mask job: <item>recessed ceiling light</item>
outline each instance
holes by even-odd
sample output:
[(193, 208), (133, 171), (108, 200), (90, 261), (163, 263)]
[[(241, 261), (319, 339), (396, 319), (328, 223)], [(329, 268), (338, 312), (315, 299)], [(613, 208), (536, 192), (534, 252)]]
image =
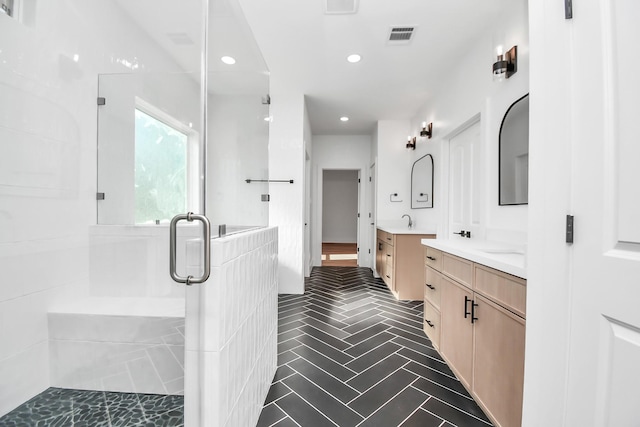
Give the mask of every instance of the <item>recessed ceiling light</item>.
[(344, 117), (340, 117), (340, 120), (344, 122), (345, 122), (349, 121), (349, 117), (343, 116)]
[(347, 57), (348, 62), (352, 63), (356, 63), (360, 61), (361, 60), (361, 56), (357, 54), (352, 54)]
[(233, 57), (227, 56), (223, 56), (222, 58), (221, 56), (221, 61), (226, 64), (228, 65), (232, 65), (236, 63), (236, 61)]

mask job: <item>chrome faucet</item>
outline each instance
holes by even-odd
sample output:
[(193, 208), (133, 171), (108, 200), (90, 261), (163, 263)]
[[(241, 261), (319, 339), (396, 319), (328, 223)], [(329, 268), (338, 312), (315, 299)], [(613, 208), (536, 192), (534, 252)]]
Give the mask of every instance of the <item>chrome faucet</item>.
[(410, 215), (406, 214), (405, 213), (402, 217), (402, 218), (407, 217), (408, 217), (408, 228), (412, 228), (413, 223), (411, 218)]

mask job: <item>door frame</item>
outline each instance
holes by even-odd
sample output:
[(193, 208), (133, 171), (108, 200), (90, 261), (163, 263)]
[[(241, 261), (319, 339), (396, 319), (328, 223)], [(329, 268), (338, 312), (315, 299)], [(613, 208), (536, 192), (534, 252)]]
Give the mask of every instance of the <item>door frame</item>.
[[(438, 238), (450, 238), (452, 231), (450, 225), (450, 202), (449, 198), (450, 186), (450, 144), (451, 140), (477, 123), (480, 125), (480, 135), (481, 143), (484, 134), (482, 117), (482, 113), (478, 112), (470, 118), (462, 123), (449, 133), (442, 138), (442, 147), (441, 154), (442, 160), (441, 164), (447, 166), (441, 168), (442, 189), (441, 194), (441, 207), (440, 223), (438, 233)], [(480, 156), (484, 156), (483, 151)]]
[(323, 193), (324, 171), (355, 171), (360, 181), (358, 184), (358, 197), (356, 214), (360, 213), (361, 218), (357, 218), (357, 237), (356, 242), (358, 250), (358, 266), (366, 266), (366, 258), (364, 255), (363, 235), (360, 231), (362, 212), (362, 168), (334, 168), (330, 167), (324, 168), (319, 167), (317, 171), (316, 193), (317, 192), (316, 220), (312, 228), (312, 235), (316, 235), (317, 239), (312, 239), (312, 253), (317, 255), (312, 257), (312, 266), (321, 266), (322, 245), (323, 241), (322, 235), (323, 227), (322, 228), (324, 203), (323, 198)]

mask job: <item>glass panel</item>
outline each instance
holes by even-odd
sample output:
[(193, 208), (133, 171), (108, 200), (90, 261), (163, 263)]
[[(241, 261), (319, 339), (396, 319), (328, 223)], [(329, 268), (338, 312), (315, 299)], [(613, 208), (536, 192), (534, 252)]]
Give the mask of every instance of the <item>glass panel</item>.
[(104, 193), (104, 199), (98, 201), (98, 223), (105, 225), (124, 225), (166, 223), (177, 213), (199, 212), (199, 134), (200, 96), (196, 73), (140, 74), (112, 74), (99, 76), (99, 96), (105, 100), (98, 110), (98, 192)]
[[(260, 197), (269, 193), (269, 184), (258, 180), (268, 180), (268, 141), (270, 120), (268, 95), (269, 87), (269, 75), (268, 70), (247, 24), (238, 7), (231, 2), (215, 0), (210, 10), (209, 33), (208, 115), (207, 132), (208, 146), (207, 213), (213, 224), (226, 224), (228, 231), (268, 225), (268, 204)], [(230, 65), (222, 61), (224, 56), (232, 56), (236, 63)]]

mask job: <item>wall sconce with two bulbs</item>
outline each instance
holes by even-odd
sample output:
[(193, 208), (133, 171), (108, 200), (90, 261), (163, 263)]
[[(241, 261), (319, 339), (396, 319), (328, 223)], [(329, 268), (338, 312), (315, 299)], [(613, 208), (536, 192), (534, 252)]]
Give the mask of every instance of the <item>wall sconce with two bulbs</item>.
[(503, 54), (502, 51), (502, 47), (498, 47), (497, 52), (497, 61), (493, 63), (492, 70), (493, 68), (493, 75), (495, 80), (502, 80), (503, 77), (508, 79), (517, 72), (517, 46), (513, 46), (513, 47)]
[[(422, 129), (420, 132), (420, 137), (425, 138), (431, 139), (433, 132), (432, 127), (433, 129), (433, 123), (422, 122)], [(411, 148), (411, 149), (415, 150), (416, 146), (417, 137), (408, 136), (408, 140), (406, 144), (407, 149)]]

